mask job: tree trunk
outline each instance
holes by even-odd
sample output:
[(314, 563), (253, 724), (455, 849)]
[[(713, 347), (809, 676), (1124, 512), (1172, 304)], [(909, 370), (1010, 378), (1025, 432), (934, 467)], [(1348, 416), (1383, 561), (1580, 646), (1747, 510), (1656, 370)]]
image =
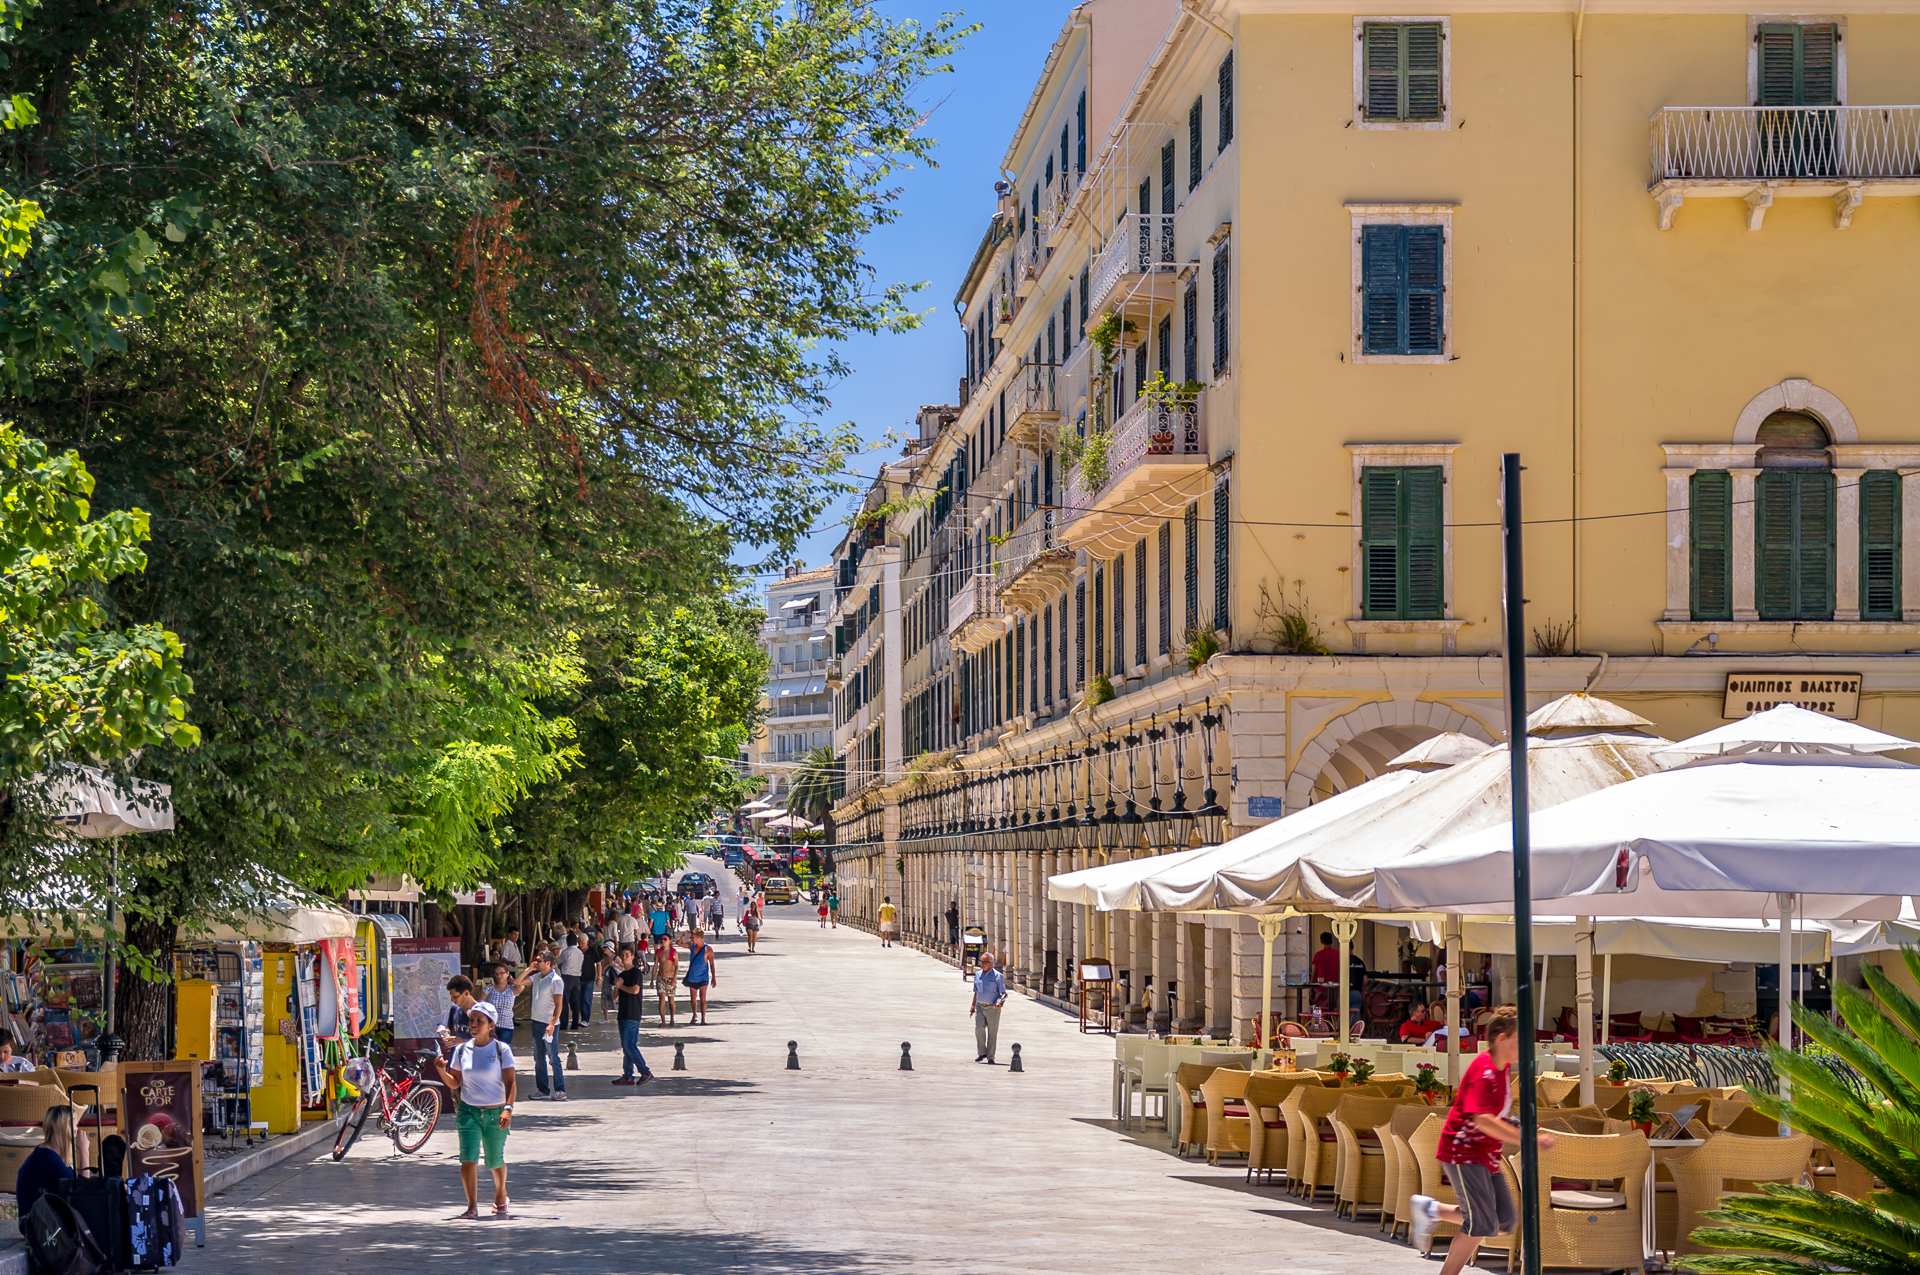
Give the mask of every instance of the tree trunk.
[[(168, 1058), (168, 1010), (172, 987), (170, 979), (148, 980), (123, 965), (120, 970), (115, 1006), (116, 1016), (115, 1031), (125, 1042), (122, 1058), (132, 1061), (156, 1061)], [(127, 942), (149, 957), (162, 971), (169, 969), (177, 931), (177, 925), (137, 915), (127, 917)]]
[(445, 936), (445, 914), (439, 906), (431, 901), (423, 901), (423, 937), (437, 938)]

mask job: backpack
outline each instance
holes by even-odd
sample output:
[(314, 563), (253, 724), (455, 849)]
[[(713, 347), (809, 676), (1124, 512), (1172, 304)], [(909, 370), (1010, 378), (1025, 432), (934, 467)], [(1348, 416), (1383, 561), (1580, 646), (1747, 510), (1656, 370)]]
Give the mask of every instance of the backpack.
[(49, 1192), (39, 1198), (22, 1225), (32, 1270), (38, 1275), (96, 1275), (106, 1263), (106, 1255), (69, 1201)]

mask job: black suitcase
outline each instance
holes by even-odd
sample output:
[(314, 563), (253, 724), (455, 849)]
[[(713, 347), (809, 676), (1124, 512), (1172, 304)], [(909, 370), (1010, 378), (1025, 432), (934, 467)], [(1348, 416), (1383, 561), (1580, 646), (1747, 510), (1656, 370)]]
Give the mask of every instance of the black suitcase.
[(131, 1268), (132, 1260), (124, 1180), (118, 1177), (106, 1177), (96, 1161), (103, 1148), (102, 1093), (98, 1085), (71, 1085), (68, 1090), (72, 1095), (89, 1089), (95, 1094), (93, 1147), (96, 1164), (80, 1172), (79, 1176), (61, 1181), (56, 1189), (82, 1219), (108, 1258), (102, 1272), (124, 1272)]

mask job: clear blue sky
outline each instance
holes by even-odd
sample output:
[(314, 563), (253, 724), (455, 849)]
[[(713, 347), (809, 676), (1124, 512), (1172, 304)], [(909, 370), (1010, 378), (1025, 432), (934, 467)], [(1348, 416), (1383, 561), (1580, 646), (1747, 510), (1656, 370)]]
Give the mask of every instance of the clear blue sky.
[[(1072, 0), (995, 0), (964, 11), (929, 0), (891, 0), (881, 6), (893, 17), (932, 24), (945, 12), (957, 12), (959, 26), (981, 24), (953, 60), (953, 72), (930, 79), (919, 94), (929, 116), (924, 131), (936, 141), (936, 167), (920, 166), (897, 173), (899, 219), (870, 238), (865, 249), (880, 282), (924, 283), (911, 305), (926, 316), (918, 330), (905, 334), (857, 338), (839, 349), (852, 374), (833, 390), (830, 419), (854, 421), (863, 439), (876, 442), (890, 431), (910, 433), (913, 414), (922, 403), (954, 402), (964, 365), (964, 344), (950, 303), (994, 208), (998, 166), (1054, 39), (1072, 9)], [(832, 526), (803, 541), (798, 554), (809, 568), (825, 565), (842, 529)], [(872, 476), (879, 462), (898, 453), (897, 444), (861, 456), (851, 468)], [(838, 504), (820, 520), (825, 524), (846, 515)], [(752, 547), (742, 546), (739, 562), (758, 557)]]

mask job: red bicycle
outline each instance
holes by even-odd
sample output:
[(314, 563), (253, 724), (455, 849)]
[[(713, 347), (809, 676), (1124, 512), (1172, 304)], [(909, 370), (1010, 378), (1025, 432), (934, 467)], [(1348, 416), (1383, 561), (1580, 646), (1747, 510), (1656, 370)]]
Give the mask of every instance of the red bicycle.
[(353, 1060), (366, 1063), (358, 1096), (337, 1133), (332, 1157), (337, 1161), (343, 1158), (358, 1138), (370, 1114), (378, 1109), (381, 1125), (401, 1153), (417, 1151), (430, 1138), (443, 1107), (442, 1085), (424, 1075), (419, 1063), (409, 1064), (387, 1054), (379, 1066), (366, 1059)]

